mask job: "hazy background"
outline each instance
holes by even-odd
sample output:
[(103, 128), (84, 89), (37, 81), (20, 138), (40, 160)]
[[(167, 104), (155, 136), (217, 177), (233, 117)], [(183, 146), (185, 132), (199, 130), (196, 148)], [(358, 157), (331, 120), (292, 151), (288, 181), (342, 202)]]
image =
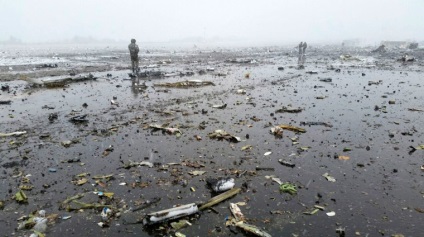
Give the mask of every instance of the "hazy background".
[(255, 0), (153, 0), (149, 1), (139, 0), (74, 0), (70, 1), (60, 0), (0, 0), (0, 42), (13, 41), (28, 43), (79, 41), (102, 41), (106, 42), (119, 41), (127, 42), (132, 38), (136, 38), (138, 42), (220, 42), (225, 41), (232, 42), (281, 44), (301, 41), (316, 42), (340, 42), (347, 39), (359, 39), (377, 43), (383, 40), (412, 40), (421, 41), (424, 37), (424, 0), (418, 0)]

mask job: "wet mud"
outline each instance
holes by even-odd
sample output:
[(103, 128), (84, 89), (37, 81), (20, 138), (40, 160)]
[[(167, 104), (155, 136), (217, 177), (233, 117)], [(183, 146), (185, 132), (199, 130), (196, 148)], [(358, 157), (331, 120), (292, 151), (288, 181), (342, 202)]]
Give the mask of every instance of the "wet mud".
[[(37, 51), (17, 59), (23, 62), (12, 63), (12, 51), (3, 50), (0, 85), (9, 87), (0, 93), (0, 101), (12, 100), (10, 104), (0, 104), (0, 134), (26, 130), (26, 134), (0, 137), (0, 200), (3, 204), (0, 217), (0, 228), (4, 236), (29, 236), (32, 230), (17, 230), (19, 217), (41, 210), (59, 215), (47, 227), (46, 236), (175, 236), (169, 222), (144, 227), (140, 222), (146, 214), (185, 204), (205, 202), (216, 194), (207, 186), (206, 178), (232, 177), (242, 192), (210, 209), (185, 217), (192, 225), (178, 231), (188, 236), (252, 236), (235, 227), (225, 227), (226, 220), (231, 216), (228, 203), (246, 202), (240, 208), (248, 222), (275, 236), (340, 236), (341, 228), (349, 236), (391, 236), (395, 234), (421, 236), (424, 204), (424, 151), (411, 149), (423, 145), (424, 107), (422, 60), (422, 51), (412, 51), (417, 61), (409, 63), (397, 62), (396, 58), (402, 56), (403, 51), (393, 51), (382, 54), (369, 54), (371, 50), (355, 49), (350, 52), (330, 47), (314, 48), (308, 53), (305, 68), (298, 70), (296, 50), (277, 48), (273, 50), (258, 48), (209, 51), (189, 50), (174, 51), (152, 50), (150, 54), (141, 54), (141, 71), (160, 71), (164, 75), (157, 77), (131, 78), (127, 52), (117, 49), (97, 50), (88, 54), (82, 49), (64, 53), (56, 53), (57, 60)], [(102, 208), (83, 209), (62, 204), (65, 199), (83, 193), (80, 202), (111, 205), (114, 214), (108, 221), (109, 227), (100, 228)], [(62, 87), (44, 88), (42, 82), (69, 77), (69, 72), (76, 72), (75, 77), (91, 74), (97, 79), (70, 83)], [(211, 81), (215, 84), (185, 88), (161, 87), (160, 83), (183, 82), (187, 80)], [(277, 136), (271, 133), (271, 128), (283, 124), (304, 128), (305, 134), (285, 130)], [(282, 193), (272, 177), (294, 184), (298, 194)], [(220, 128), (241, 140), (212, 139), (207, 136)], [(23, 185), (33, 186), (31, 190), (24, 191), (28, 199), (27, 203), (19, 203), (13, 198)], [(150, 128), (152, 124), (179, 129), (180, 134), (171, 134), (165, 130)], [(354, 54), (359, 60), (343, 61), (339, 56), (346, 53)], [(150, 162), (153, 166), (124, 166), (130, 162)], [(282, 107), (301, 108), (293, 112), (283, 111)], [(85, 121), (76, 121), (71, 119), (86, 114)], [(94, 176), (111, 174), (112, 178), (98, 179)], [(113, 193), (113, 198), (102, 196), (98, 192)], [(314, 205), (323, 206), (324, 210), (314, 211)], [(54, 63), (57, 67), (35, 67)], [(193, 175), (192, 171), (206, 171), (200, 175)], [(279, 159), (295, 166), (282, 165)], [(325, 173), (336, 181), (323, 177)], [(78, 57), (82, 53), (87, 61)]]

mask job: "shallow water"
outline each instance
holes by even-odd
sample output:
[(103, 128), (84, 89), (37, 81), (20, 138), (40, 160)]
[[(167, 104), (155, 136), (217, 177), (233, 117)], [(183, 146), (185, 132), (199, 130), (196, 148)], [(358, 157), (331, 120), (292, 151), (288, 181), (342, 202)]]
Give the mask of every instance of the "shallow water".
[[(247, 184), (248, 190), (232, 198), (231, 202), (246, 201), (247, 205), (240, 208), (251, 224), (261, 227), (274, 236), (336, 236), (336, 227), (346, 227), (346, 235), (374, 236), (401, 233), (407, 236), (419, 236), (422, 217), (414, 208), (423, 208), (423, 153), (419, 150), (409, 154), (409, 147), (422, 144), (423, 112), (411, 112), (408, 108), (422, 108), (421, 72), (404, 67), (394, 70), (345, 65), (337, 61), (320, 58), (329, 51), (313, 52), (304, 71), (289, 67), (296, 62), (296, 56), (288, 53), (264, 53), (259, 50), (254, 52), (210, 53), (210, 60), (204, 54), (192, 55), (174, 57), (172, 64), (160, 66), (158, 70), (169, 72), (204, 69), (214, 67), (215, 71), (226, 72), (228, 76), (201, 75), (144, 80), (148, 88), (139, 92), (128, 78), (128, 70), (97, 72), (98, 80), (71, 84), (65, 88), (47, 89), (43, 88), (27, 89), (24, 81), (7, 82), (17, 94), (1, 93), (0, 100), (11, 99), (12, 105), (0, 105), (1, 132), (28, 131), (28, 136), (2, 138), (0, 145), (1, 163), (1, 199), (6, 201), (0, 220), (0, 227), (8, 235), (24, 235), (23, 231), (15, 232), (18, 217), (40, 209), (63, 216), (71, 214), (72, 219), (59, 221), (48, 227), (47, 235), (56, 235), (131, 236), (163, 236), (156, 226), (144, 230), (141, 224), (125, 225), (124, 221), (135, 217), (130, 213), (123, 212), (122, 217), (111, 222), (111, 227), (102, 229), (96, 225), (101, 220), (99, 210), (70, 213), (58, 209), (60, 202), (78, 193), (89, 192), (83, 200), (97, 201), (94, 189), (115, 192), (115, 198), (127, 204), (127, 208), (135, 207), (135, 201), (162, 197), (161, 202), (135, 214), (142, 217), (144, 213), (170, 208), (174, 205), (206, 201), (212, 195), (205, 182), (206, 177), (235, 177), (237, 187)], [(188, 236), (245, 236), (241, 231), (236, 234), (225, 227), (225, 218), (231, 215), (226, 201), (214, 207), (217, 212), (206, 211), (189, 219), (193, 225), (180, 231)], [(14, 168), (31, 175), (30, 180), (35, 189), (26, 192), (30, 203), (22, 206), (10, 199), (18, 190), (20, 178), (11, 178)], [(206, 166), (198, 169), (185, 166), (173, 166), (166, 170), (144, 166), (118, 170), (127, 160), (138, 161), (146, 160), (162, 164), (196, 161)], [(301, 135), (285, 130), (281, 139), (271, 134), (269, 125), (288, 124), (299, 126), (301, 121), (330, 123), (333, 127), (315, 126), (301, 126), (308, 131)], [(95, 175), (115, 174), (115, 179), (108, 182), (106, 188), (101, 188), (90, 178), (87, 184), (77, 186), (71, 183), (72, 176), (85, 172)], [(189, 89), (163, 88), (154, 84), (191, 79), (212, 81), (216, 85)], [(162, 124), (167, 122), (172, 126), (179, 126), (183, 134), (180, 138), (142, 128), (152, 123)], [(273, 174), (281, 180), (296, 183), (299, 188), (297, 196), (279, 193), (277, 184), (264, 177)], [(240, 143), (212, 140), (206, 136), (217, 129), (222, 129), (242, 138)], [(76, 125), (67, 120), (77, 113), (88, 114), (89, 123)], [(305, 109), (299, 114), (275, 113), (277, 109), (289, 105)], [(254, 58), (258, 63), (248, 64), (227, 63), (226, 58)], [(145, 182), (149, 185), (143, 189), (117, 185), (121, 183)], [(304, 215), (305, 210), (311, 212), (315, 203), (327, 209), (312, 215)], [(59, 142), (76, 138), (80, 141), (67, 149)], [(296, 164), (293, 169), (279, 164), (278, 159), (284, 159)], [(193, 170), (207, 171), (204, 175), (193, 177), (187, 173)], [(144, 65), (166, 57), (171, 55), (152, 56)], [(77, 157), (85, 164), (60, 162)], [(115, 148), (108, 156), (101, 155), (110, 144)], [(47, 116), (54, 112), (58, 114), (58, 119), (51, 123)], [(329, 182), (323, 176), (326, 172), (335, 178), (336, 182)], [(212, 105), (227, 103), (226, 109), (213, 109)], [(276, 169), (273, 171), (256, 171), (256, 166)], [(374, 110), (376, 106), (387, 106), (386, 113)], [(337, 65), (341, 72), (326, 69), (330, 65)], [(290, 137), (298, 136), (299, 145), (293, 145)], [(240, 151), (244, 145), (253, 145), (251, 151)], [(39, 134), (49, 132), (51, 138), (41, 139)], [(319, 78), (333, 78), (331, 83), (320, 82)], [(242, 87), (248, 94), (241, 95), (234, 93)], [(349, 156), (349, 160), (334, 159), (339, 155)], [(120, 106), (110, 105), (114, 95)], [(106, 136), (101, 130), (109, 131), (113, 127), (118, 128)], [(298, 147), (310, 146), (309, 150), (300, 152)], [(333, 218), (324, 214), (331, 211), (337, 213)], [(369, 81), (380, 81), (380, 85), (368, 85)], [(203, 131), (197, 127), (202, 121), (206, 127)], [(406, 131), (413, 131), (411, 136), (400, 135)], [(239, 177), (236, 172), (250, 171)], [(187, 180), (187, 186), (179, 184), (181, 180)], [(41, 109), (45, 104), (55, 109)], [(286, 70), (278, 71), (277, 66), (284, 66)], [(196, 142), (195, 135), (201, 136), (202, 140)], [(49, 172), (48, 168), (56, 168), (57, 172)], [(390, 59), (378, 58), (392, 64)], [(264, 156), (266, 151), (271, 151), (272, 155)], [(395, 104), (389, 104), (388, 100), (395, 100)], [(283, 214), (270, 214), (279, 210)], [(48, 77), (32, 79), (40, 81)], [(42, 184), (50, 184), (46, 190)], [(17, 160), (19, 165), (10, 165)], [(311, 75), (307, 71), (318, 71)], [(172, 114), (161, 114), (167, 110)], [(347, 146), (351, 151), (343, 152)]]

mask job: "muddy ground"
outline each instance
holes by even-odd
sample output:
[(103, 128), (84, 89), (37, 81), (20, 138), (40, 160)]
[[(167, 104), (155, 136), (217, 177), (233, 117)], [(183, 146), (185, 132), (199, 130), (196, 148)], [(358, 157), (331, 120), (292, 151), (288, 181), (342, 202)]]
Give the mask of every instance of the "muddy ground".
[[(208, 178), (232, 177), (243, 192), (207, 210), (186, 218), (192, 225), (178, 231), (188, 236), (252, 236), (236, 228), (224, 226), (230, 216), (229, 203), (246, 202), (240, 207), (248, 222), (275, 236), (339, 236), (336, 230), (344, 230), (347, 236), (421, 236), (424, 216), (424, 150), (413, 150), (424, 143), (423, 50), (393, 50), (383, 53), (372, 54), (370, 49), (346, 49), (328, 46), (308, 48), (305, 69), (297, 69), (296, 49), (279, 47), (231, 49), (178, 49), (150, 48), (141, 52), (141, 72), (163, 72), (161, 76), (150, 76), (130, 79), (129, 56), (125, 47), (80, 48), (76, 47), (30, 48), (22, 46), (18, 48), (1, 48), (0, 67), (0, 101), (11, 101), (0, 105), (0, 134), (26, 130), (26, 134), (0, 137), (0, 200), (2, 204), (0, 227), (3, 236), (30, 236), (32, 230), (17, 230), (20, 217), (42, 210), (58, 216), (50, 218), (45, 235), (51, 236), (176, 236), (169, 222), (147, 227), (138, 222), (148, 213), (184, 204), (204, 202), (215, 195), (204, 181)], [(101, 208), (69, 210), (70, 206), (61, 204), (65, 199), (82, 193), (81, 203), (111, 204), (113, 215), (108, 221), (109, 227), (99, 228)], [(161, 87), (159, 83), (180, 82), (188, 80), (211, 81), (214, 85), (185, 88)], [(282, 123), (306, 129), (305, 134), (284, 130), (281, 137), (271, 134), (271, 128)], [(219, 128), (241, 138), (240, 142), (212, 139), (207, 136)], [(279, 186), (271, 177), (295, 184), (297, 195), (279, 192)], [(44, 83), (53, 80), (86, 77), (85, 81), (67, 81), (65, 86), (46, 87)], [(176, 128), (182, 132), (181, 136), (148, 128), (153, 124)], [(27, 203), (19, 203), (13, 198), (20, 189), (27, 195)], [(405, 53), (414, 56), (415, 62), (404, 63), (396, 61)], [(123, 167), (129, 162), (152, 162), (153, 167), (145, 166)], [(284, 107), (302, 108), (300, 113), (278, 112)], [(71, 122), (71, 117), (86, 114), (87, 122)], [(113, 178), (97, 180), (94, 176), (111, 174)], [(295, 164), (293, 168), (280, 164), (279, 159)], [(355, 59), (340, 60), (342, 54), (351, 54)], [(190, 175), (191, 171), (207, 171), (200, 176)], [(326, 173), (334, 178), (333, 183), (322, 176)], [(323, 206), (325, 210), (314, 211), (314, 205)], [(112, 199), (98, 192), (113, 193)], [(222, 110), (213, 106), (227, 104)], [(145, 203), (160, 200), (146, 207)], [(241, 149), (250, 144), (252, 149)], [(85, 177), (75, 177), (88, 172)], [(332, 79), (324, 83), (321, 79)]]

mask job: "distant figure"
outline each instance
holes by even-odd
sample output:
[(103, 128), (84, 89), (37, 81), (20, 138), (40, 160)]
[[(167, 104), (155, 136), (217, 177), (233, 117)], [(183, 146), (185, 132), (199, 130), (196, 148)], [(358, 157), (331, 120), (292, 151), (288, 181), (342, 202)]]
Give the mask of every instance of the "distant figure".
[(303, 65), (305, 62), (306, 57), (305, 52), (306, 52), (307, 44), (308, 43), (304, 42), (302, 48), (302, 60), (301, 64)]
[(298, 46), (299, 53), (298, 58), (298, 64), (300, 65), (302, 60), (302, 56), (303, 52), (302, 54), (303, 50), (303, 42), (300, 42), (300, 44)]
[(136, 41), (135, 39), (131, 39), (131, 43), (128, 46), (128, 48), (130, 52), (131, 61), (132, 65), (132, 71), (133, 73), (138, 72), (139, 68), (139, 61), (138, 57), (139, 49), (138, 44), (137, 46)]

